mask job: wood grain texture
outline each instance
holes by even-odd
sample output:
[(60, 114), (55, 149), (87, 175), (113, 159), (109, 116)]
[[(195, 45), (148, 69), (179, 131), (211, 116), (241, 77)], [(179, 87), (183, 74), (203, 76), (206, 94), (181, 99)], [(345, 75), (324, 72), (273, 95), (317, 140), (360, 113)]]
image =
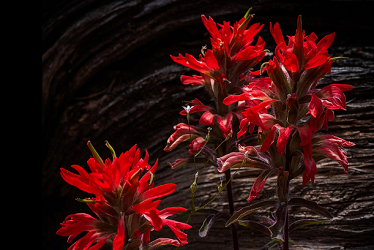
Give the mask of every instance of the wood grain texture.
[[(209, 44), (209, 36), (201, 22), (200, 15), (213, 16), (216, 22), (238, 20), (251, 5), (256, 16), (253, 21), (266, 24), (260, 34), (266, 42), (266, 48), (274, 51), (274, 43), (268, 30), (269, 22), (279, 21), (284, 34), (294, 34), (297, 15), (301, 13), (307, 34), (314, 31), (320, 38), (329, 33), (336, 31), (336, 38), (329, 53), (335, 56), (348, 56), (351, 60), (334, 62), (331, 74), (320, 81), (321, 87), (331, 83), (350, 84), (354, 86), (353, 91), (347, 92), (347, 111), (336, 112), (336, 120), (329, 125), (329, 133), (356, 143), (355, 147), (346, 149), (349, 160), (349, 175), (345, 174), (339, 165), (330, 161), (324, 161), (319, 164), (314, 187), (309, 183), (303, 189), (299, 178), (291, 183), (292, 194), (313, 200), (326, 207), (335, 216), (331, 222), (319, 225), (306, 226), (289, 234), (293, 240), (292, 249), (328, 249), (339, 246), (349, 249), (368, 249), (373, 246), (374, 218), (374, 49), (373, 41), (365, 39), (364, 33), (373, 33), (373, 27), (368, 24), (368, 17), (357, 10), (366, 8), (360, 4), (327, 2), (322, 9), (318, 4), (277, 3), (272, 1), (224, 1), (202, 1), (198, 2), (165, 0), (145, 1), (75, 1), (43, 2), (42, 32), (42, 102), (43, 150), (42, 154), (43, 208), (43, 248), (48, 249), (67, 249), (66, 239), (55, 235), (60, 223), (69, 213), (90, 212), (88, 208), (73, 200), (85, 194), (63, 182), (59, 174), (59, 168), (77, 164), (86, 168), (86, 161), (91, 156), (85, 142), (90, 139), (104, 159), (111, 155), (103, 143), (107, 139), (118, 152), (125, 151), (135, 144), (149, 151), (151, 164), (159, 157), (159, 167), (156, 173), (156, 185), (171, 182), (177, 183), (177, 191), (162, 200), (161, 207), (178, 206), (189, 208), (191, 203), (189, 187), (193, 180), (194, 170), (192, 166), (184, 166), (172, 171), (167, 163), (187, 155), (187, 144), (182, 144), (174, 151), (167, 153), (162, 150), (176, 123), (185, 122), (185, 117), (178, 115), (184, 102), (196, 97), (208, 104), (212, 102), (201, 87), (183, 86), (179, 80), (181, 74), (190, 75), (194, 72), (173, 63), (169, 55), (190, 53), (197, 57), (202, 45)], [(194, 215), (191, 220), (192, 229), (187, 231), (189, 242), (183, 249), (232, 249), (230, 228), (223, 228), (225, 221), (217, 221), (206, 238), (200, 238), (197, 233), (205, 216)], [(236, 210), (248, 204), (247, 199), (252, 185), (259, 172), (255, 171), (242, 171), (235, 177), (233, 185)], [(208, 167), (199, 180), (196, 203), (200, 206), (216, 194), (220, 173), (212, 167)], [(239, 227), (240, 249), (257, 249), (267, 243), (269, 238), (254, 230)], [(263, 191), (258, 199), (274, 198), (275, 176), (268, 179)], [(291, 220), (316, 216), (312, 212), (299, 208), (291, 210)], [(221, 196), (211, 204), (211, 208), (229, 211), (224, 191)], [(164, 230), (153, 234), (165, 237), (170, 236), (170, 231)], [(197, 117), (192, 116), (192, 124), (198, 124)], [(350, 19), (343, 18), (349, 14)]]

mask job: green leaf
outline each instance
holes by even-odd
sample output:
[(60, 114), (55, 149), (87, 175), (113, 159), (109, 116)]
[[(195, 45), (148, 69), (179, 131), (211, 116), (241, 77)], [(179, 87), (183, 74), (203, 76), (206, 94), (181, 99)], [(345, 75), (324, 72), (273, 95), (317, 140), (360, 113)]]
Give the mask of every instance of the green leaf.
[(209, 231), (215, 221), (220, 218), (229, 219), (230, 215), (228, 213), (222, 212), (218, 212), (220, 213), (211, 214), (207, 217), (206, 218), (203, 223), (199, 231), (199, 236), (201, 237), (205, 237)]
[(343, 60), (347, 60), (350, 58), (348, 57), (333, 57), (335, 58), (330, 58), (329, 61)]
[(108, 147), (111, 152), (113, 160), (114, 160), (115, 157), (116, 159), (116, 154), (113, 148), (106, 139), (105, 143), (107, 147)]
[(249, 14), (252, 8), (249, 8), (245, 15), (244, 14), (245, 21), (240, 25), (239, 29), (242, 29), (249, 21), (251, 17), (251, 15)]
[(232, 224), (234, 223), (243, 217), (258, 210), (259, 209), (272, 206), (275, 206), (277, 202), (275, 201), (262, 201), (245, 207), (234, 213), (231, 217), (227, 222), (225, 226), (227, 227)]
[(277, 241), (273, 240), (271, 241), (265, 245), (261, 248), (258, 250), (267, 250), (271, 247), (276, 245), (277, 243)]
[(303, 220), (298, 220), (292, 223), (289, 227), (289, 231), (291, 231), (295, 229), (295, 228), (300, 226), (316, 224), (323, 223), (329, 221), (329, 219), (301, 219)]
[(105, 168), (105, 165), (102, 159), (97, 152), (90, 141), (88, 141), (87, 144), (89, 148), (92, 153), (94, 158), (103, 169)]
[(303, 206), (312, 210), (321, 215), (330, 219), (334, 218), (333, 217), (329, 211), (325, 208), (322, 207), (316, 203), (317, 202), (307, 200), (302, 198), (291, 198), (288, 203), (288, 205), (293, 206)]
[(264, 234), (271, 235), (271, 233), (270, 229), (266, 226), (257, 222), (248, 220), (239, 220), (238, 224), (242, 226), (243, 226), (257, 230), (264, 233)]

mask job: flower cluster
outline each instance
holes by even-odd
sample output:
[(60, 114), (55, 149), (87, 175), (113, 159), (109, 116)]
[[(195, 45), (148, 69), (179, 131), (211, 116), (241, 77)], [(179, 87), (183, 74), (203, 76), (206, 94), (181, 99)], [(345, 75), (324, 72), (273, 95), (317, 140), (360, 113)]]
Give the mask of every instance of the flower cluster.
[[(320, 89), (316, 83), (330, 71), (332, 63), (342, 57), (331, 58), (327, 52), (334, 39), (334, 33), (324, 37), (317, 43), (317, 36), (313, 33), (306, 35), (302, 28), (301, 15), (298, 19), (295, 36), (288, 36), (287, 44), (278, 23), (270, 26), (270, 31), (276, 43), (275, 56), (254, 72), (254, 67), (262, 61), (267, 51), (261, 37), (254, 43), (254, 38), (264, 25), (258, 23), (248, 26), (252, 16), (248, 10), (244, 17), (232, 26), (227, 21), (217, 25), (211, 17), (201, 16), (203, 24), (209, 32), (212, 49), (203, 48), (198, 60), (190, 54), (170, 56), (175, 62), (198, 71), (199, 75), (181, 76), (181, 82), (186, 85), (203, 85), (215, 102), (215, 107), (206, 106), (196, 98), (188, 103), (179, 114), (186, 116), (188, 124), (180, 123), (174, 126), (175, 131), (168, 139), (164, 150), (169, 152), (183, 142), (189, 141), (189, 157), (180, 159), (170, 164), (173, 169), (189, 163), (195, 166), (195, 179), (190, 187), (192, 196), (191, 211), (181, 207), (172, 207), (159, 210), (160, 198), (171, 193), (176, 189), (176, 185), (172, 183), (154, 187), (154, 175), (158, 164), (149, 165), (147, 150), (143, 159), (136, 145), (126, 152), (117, 157), (112, 147), (107, 143), (114, 159), (103, 161), (89, 141), (88, 145), (93, 155), (87, 162), (90, 173), (77, 165), (72, 166), (79, 174), (61, 168), (61, 176), (68, 183), (95, 197), (76, 200), (86, 203), (98, 218), (82, 213), (68, 215), (56, 234), (67, 237), (70, 244), (81, 232), (87, 232), (83, 237), (73, 243), (69, 249), (100, 249), (108, 239), (113, 242), (113, 249), (118, 250), (142, 249), (147, 250), (166, 245), (182, 246), (187, 244), (187, 236), (184, 230), (192, 227), (188, 224), (168, 219), (172, 215), (182, 212), (190, 218), (193, 213), (201, 211), (227, 188), (230, 213), (207, 209), (211, 213), (205, 220), (199, 232), (200, 237), (206, 236), (214, 221), (220, 218), (227, 218), (226, 227), (238, 222), (242, 226), (254, 228), (269, 235), (272, 240), (266, 247), (282, 242), (282, 249), (288, 249), (288, 232), (299, 226), (325, 221), (311, 219), (295, 221), (288, 227), (288, 211), (291, 206), (304, 206), (329, 219), (333, 217), (327, 210), (314, 202), (297, 197), (289, 197), (290, 180), (303, 175), (303, 187), (310, 181), (314, 184), (318, 161), (328, 158), (339, 163), (347, 174), (348, 161), (344, 147), (351, 147), (355, 144), (319, 130), (328, 130), (328, 120), (334, 121), (334, 110), (346, 110), (346, 98), (344, 92), (353, 89), (349, 84), (332, 84)], [(257, 168), (263, 170), (253, 184), (247, 201), (251, 201), (259, 197), (268, 176), (277, 174), (276, 192), (279, 199), (256, 202), (235, 212), (231, 185), (232, 177), (230, 171), (233, 167), (238, 171), (242, 168)], [(209, 163), (225, 174), (226, 182), (224, 186), (222, 175), (217, 195), (203, 206), (196, 208), (194, 201), (199, 176)], [(240, 219), (264, 207), (274, 207), (275, 211), (269, 217), (257, 216), (263, 223)], [(166, 224), (173, 232), (177, 239), (161, 238), (150, 241), (150, 233), (154, 230), (159, 231)], [(190, 124), (190, 114), (200, 115), (199, 125), (208, 125), (208, 129)], [(232, 229), (235, 250), (239, 248), (235, 225)], [(269, 77), (256, 77), (266, 71)], [(196, 164), (206, 164), (199, 170)]]
[[(259, 127), (262, 145), (259, 151), (264, 152), (268, 151), (271, 155), (274, 168), (283, 168), (292, 174), (298, 173), (299, 165), (298, 158), (303, 157), (303, 186), (310, 180), (314, 183), (314, 177), (317, 171), (315, 162), (329, 157), (341, 164), (346, 172), (348, 165), (347, 157), (342, 147), (351, 147), (355, 144), (333, 136), (317, 136), (316, 132), (323, 127), (327, 132), (328, 128), (327, 120), (334, 121), (334, 114), (333, 110), (346, 108), (346, 99), (343, 92), (351, 90), (353, 86), (344, 84), (332, 84), (321, 89), (316, 89), (317, 82), (326, 74), (330, 72), (332, 62), (340, 58), (330, 58), (327, 51), (334, 39), (334, 33), (326, 36), (316, 43), (317, 37), (313, 32), (307, 37), (301, 26), (301, 16), (299, 16), (297, 28), (295, 36), (288, 36), (288, 46), (285, 42), (279, 24), (270, 25), (270, 30), (277, 45), (274, 58), (268, 62), (263, 64), (271, 80), (260, 83), (251, 83), (243, 88), (243, 94), (229, 96), (223, 101), (227, 105), (240, 101), (255, 100), (261, 101), (258, 105), (248, 108), (242, 113), (245, 118), (241, 121), (239, 137), (243, 135), (250, 125), (249, 133), (252, 133), (255, 125)], [(260, 113), (264, 109), (273, 109), (272, 115), (266, 112)], [(284, 154), (287, 149), (288, 155)]]
[[(322, 159), (329, 158), (339, 163), (347, 174), (348, 162), (344, 147), (351, 147), (355, 144), (332, 135), (326, 135), (319, 131), (323, 128), (328, 131), (328, 120), (334, 121), (334, 109), (346, 110), (346, 98), (344, 92), (352, 89), (352, 85), (342, 84), (332, 84), (320, 89), (317, 84), (321, 78), (331, 71), (331, 65), (335, 60), (347, 58), (337, 57), (331, 58), (327, 52), (334, 39), (334, 33), (326, 36), (316, 42), (318, 38), (314, 32), (306, 36), (302, 28), (301, 16), (298, 17), (296, 33), (285, 41), (279, 24), (270, 25), (270, 31), (277, 45), (272, 59), (262, 64), (259, 70), (252, 70), (266, 55), (265, 44), (260, 36), (252, 45), (255, 36), (263, 26), (258, 23), (247, 28), (251, 16), (248, 11), (244, 17), (232, 26), (227, 21), (217, 25), (211, 17), (202, 16), (202, 20), (211, 37), (212, 49), (203, 48), (198, 60), (191, 55), (170, 56), (174, 61), (199, 72), (201, 75), (181, 76), (182, 84), (203, 85), (215, 102), (216, 107), (205, 106), (199, 99), (192, 100), (179, 114), (187, 116), (188, 124), (180, 123), (174, 127), (175, 131), (168, 139), (165, 151), (171, 151), (182, 142), (190, 141), (190, 157), (177, 160), (170, 165), (174, 168), (193, 162), (196, 172), (198, 163), (206, 163), (199, 173), (204, 170), (208, 163), (216, 167), (219, 172), (224, 172), (226, 177), (225, 187), (222, 183), (218, 186), (219, 195), (227, 185), (230, 214), (226, 226), (237, 222), (241, 225), (254, 228), (269, 235), (274, 242), (283, 242), (283, 249), (288, 249), (288, 211), (290, 206), (304, 206), (331, 220), (332, 215), (324, 208), (314, 202), (299, 198), (288, 196), (290, 180), (302, 175), (304, 187), (310, 180), (313, 185), (317, 169), (316, 163)], [(268, 177), (277, 174), (277, 200), (262, 201), (250, 205), (235, 212), (232, 192), (230, 172), (234, 167), (237, 171), (242, 168), (257, 168), (263, 170), (253, 184), (247, 201), (255, 200), (260, 194)], [(273, 216), (264, 220), (265, 225), (255, 221), (240, 221), (241, 218), (261, 208), (275, 206)], [(199, 234), (204, 237), (214, 221), (226, 213), (217, 211), (206, 218)], [(210, 131), (190, 124), (189, 115), (195, 113), (200, 115), (199, 125), (209, 125)], [(195, 211), (194, 198), (197, 188), (197, 177), (195, 177), (192, 192), (191, 214)], [(311, 223), (321, 223), (319, 220), (295, 221), (290, 228)], [(235, 240), (236, 229), (232, 226), (234, 249), (238, 249), (238, 244)], [(255, 77), (266, 71), (269, 77)], [(253, 134), (256, 128), (257, 136)]]
[[(113, 241), (113, 249), (117, 250), (126, 249), (151, 249), (168, 244), (179, 246), (187, 244), (187, 235), (180, 230), (192, 228), (187, 224), (168, 219), (167, 217), (187, 210), (181, 207), (170, 207), (159, 211), (157, 207), (161, 201), (156, 199), (167, 195), (175, 191), (176, 185), (172, 183), (154, 187), (153, 177), (157, 167), (157, 162), (151, 167), (148, 163), (148, 152), (142, 160), (140, 151), (135, 145), (128, 151), (116, 157), (113, 149), (107, 144), (113, 152), (113, 162), (108, 159), (103, 162), (89, 141), (89, 146), (95, 158), (90, 158), (87, 163), (92, 172), (88, 173), (79, 165), (71, 165), (79, 174), (75, 174), (61, 167), (61, 176), (68, 183), (96, 197), (76, 200), (85, 202), (96, 215), (97, 219), (88, 214), (80, 213), (68, 215), (57, 232), (61, 236), (69, 236), (68, 240), (70, 244), (79, 233), (87, 231), (88, 233), (74, 243), (69, 249), (100, 249), (110, 237)], [(154, 230), (159, 231), (166, 224), (174, 233), (178, 240), (164, 238), (160, 238), (150, 242), (150, 233)]]
[[(201, 101), (196, 98), (189, 103), (194, 106), (188, 111), (188, 114), (197, 113), (201, 114), (199, 125), (209, 125), (213, 127), (212, 136), (209, 137), (211, 143), (218, 145), (223, 138), (231, 137), (236, 130), (234, 123), (243, 119), (242, 111), (259, 103), (257, 100), (252, 101), (248, 100), (243, 102), (239, 105), (226, 106), (222, 101), (228, 96), (242, 91), (242, 86), (251, 82), (263, 82), (263, 80), (256, 80), (250, 70), (262, 60), (267, 52), (264, 49), (265, 44), (261, 37), (258, 38), (256, 44), (252, 44), (257, 33), (262, 29), (263, 25), (256, 23), (247, 28), (249, 22), (252, 16), (248, 11), (244, 17), (232, 26), (227, 22), (217, 25), (211, 17), (208, 19), (202, 14), (202, 21), (211, 36), (212, 49), (202, 50), (198, 60), (189, 54), (170, 57), (176, 62), (200, 72), (200, 75), (187, 76), (181, 75), (182, 84), (203, 85), (208, 92), (216, 102), (216, 108), (204, 105)], [(179, 124), (174, 127), (175, 133), (171, 135), (164, 150), (169, 151), (175, 148), (180, 142), (192, 139), (190, 154), (199, 151), (206, 143), (207, 131), (185, 124)], [(180, 115), (187, 115), (186, 110), (181, 110)]]

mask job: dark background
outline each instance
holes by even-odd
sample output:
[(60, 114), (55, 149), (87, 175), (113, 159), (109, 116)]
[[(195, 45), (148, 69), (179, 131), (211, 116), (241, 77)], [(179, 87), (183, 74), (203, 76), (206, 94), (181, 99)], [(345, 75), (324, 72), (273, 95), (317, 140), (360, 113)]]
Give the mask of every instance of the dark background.
[[(187, 155), (187, 145), (180, 145), (177, 150), (167, 153), (162, 150), (176, 123), (185, 122), (185, 117), (178, 115), (184, 102), (197, 97), (206, 104), (210, 103), (209, 96), (199, 87), (183, 86), (179, 80), (181, 74), (193, 75), (193, 71), (176, 64), (168, 56), (189, 53), (197, 57), (202, 46), (209, 43), (209, 35), (201, 21), (200, 15), (212, 16), (217, 23), (238, 21), (251, 6), (255, 16), (250, 23), (259, 22), (266, 24), (259, 34), (265, 41), (267, 48), (274, 52), (275, 44), (269, 31), (269, 22), (279, 22), (284, 35), (295, 35), (297, 15), (303, 14), (303, 27), (307, 34), (314, 32), (320, 38), (335, 31), (335, 40), (329, 51), (333, 56), (348, 56), (351, 60), (334, 62), (332, 73), (321, 81), (321, 85), (333, 83), (351, 84), (356, 88), (347, 93), (347, 112), (336, 112), (336, 120), (330, 124), (328, 132), (354, 142), (358, 145), (348, 150), (350, 165), (349, 175), (344, 175), (340, 165), (327, 161), (319, 163), (316, 184), (301, 188), (301, 181), (293, 182), (293, 193), (316, 201), (326, 206), (334, 215), (335, 219), (327, 224), (305, 227), (289, 235), (295, 242), (292, 249), (310, 248), (327, 249), (337, 246), (355, 249), (368, 249), (373, 246), (374, 210), (373, 164), (374, 144), (374, 100), (374, 55), (372, 3), (361, 1), (178, 1), (169, 0), (139, 1), (108, 1), (96, 0), (56, 1), (42, 0), (42, 216), (42, 249), (68, 249), (67, 238), (54, 235), (65, 217), (72, 213), (90, 211), (85, 205), (75, 201), (76, 197), (85, 197), (84, 193), (65, 183), (59, 175), (59, 168), (77, 164), (86, 168), (90, 152), (86, 145), (87, 140), (91, 140), (103, 158), (109, 157), (110, 153), (104, 145), (104, 140), (108, 140), (118, 153), (126, 151), (134, 144), (149, 151), (151, 165), (160, 157), (160, 163), (156, 176), (156, 185), (174, 181), (178, 186), (177, 190), (162, 201), (161, 206), (190, 206), (189, 186), (193, 180), (193, 170), (188, 166), (172, 171), (166, 163)], [(223, 227), (224, 221), (218, 222), (206, 238), (198, 238), (197, 231), (204, 217), (196, 216), (190, 221), (194, 228), (187, 231), (190, 243), (182, 249), (228, 249), (232, 248), (230, 230)], [(215, 169), (209, 169), (201, 179), (198, 189), (197, 204), (203, 204), (215, 194), (220, 175)], [(234, 182), (234, 192), (237, 208), (245, 206), (249, 191), (257, 172), (242, 172)], [(270, 239), (253, 230), (240, 228), (239, 232), (241, 249), (255, 249), (265, 244)], [(259, 198), (273, 197), (275, 178), (270, 178)], [(213, 208), (228, 210), (224, 195), (211, 204)], [(309, 217), (314, 215), (305, 210), (294, 209), (295, 218)], [(171, 237), (170, 231), (163, 229), (162, 237)]]

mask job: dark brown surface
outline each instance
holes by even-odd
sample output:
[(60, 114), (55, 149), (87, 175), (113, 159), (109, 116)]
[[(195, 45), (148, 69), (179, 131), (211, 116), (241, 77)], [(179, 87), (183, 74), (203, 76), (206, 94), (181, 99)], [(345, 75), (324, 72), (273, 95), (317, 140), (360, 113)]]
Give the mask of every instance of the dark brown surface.
[[(181, 74), (192, 75), (192, 71), (173, 63), (169, 56), (187, 52), (197, 56), (202, 45), (209, 44), (209, 37), (200, 19), (200, 14), (211, 15), (219, 24), (224, 20), (237, 21), (251, 5), (256, 16), (252, 21), (266, 24), (260, 34), (266, 42), (266, 47), (274, 52), (274, 44), (269, 32), (269, 22), (279, 21), (284, 34), (293, 35), (295, 31), (297, 14), (303, 14), (303, 26), (307, 34), (314, 31), (319, 38), (334, 31), (337, 35), (330, 51), (333, 56), (348, 56), (351, 60), (334, 62), (332, 72), (320, 84), (341, 83), (354, 85), (355, 89), (347, 93), (347, 111), (336, 112), (336, 119), (329, 127), (329, 133), (354, 142), (356, 146), (347, 150), (350, 165), (349, 175), (345, 175), (339, 165), (328, 161), (319, 164), (315, 184), (302, 188), (300, 179), (291, 183), (292, 193), (316, 201), (329, 209), (335, 217), (332, 221), (323, 225), (307, 226), (289, 234), (295, 242), (291, 249), (328, 249), (335, 246), (354, 247), (374, 245), (374, 159), (374, 48), (372, 40), (367, 40), (366, 34), (373, 34), (372, 18), (364, 11), (370, 7), (367, 3), (331, 2), (308, 4), (277, 4), (270, 1), (255, 2), (241, 1), (223, 3), (218, 1), (133, 1), (119, 2), (91, 0), (87, 1), (45, 1), (43, 5), (42, 28), (42, 150), (43, 211), (42, 246), (46, 249), (67, 249), (66, 239), (55, 235), (60, 223), (68, 213), (89, 212), (84, 205), (73, 200), (77, 197), (84, 197), (83, 193), (63, 182), (59, 174), (59, 167), (69, 168), (72, 163), (86, 167), (85, 161), (91, 156), (85, 142), (90, 139), (104, 159), (111, 155), (104, 145), (104, 140), (108, 140), (118, 152), (125, 151), (137, 143), (140, 149), (149, 151), (151, 164), (159, 157), (160, 162), (156, 177), (156, 185), (174, 181), (178, 186), (176, 192), (162, 200), (161, 206), (190, 206), (190, 195), (189, 186), (193, 180), (194, 170), (188, 165), (172, 171), (166, 163), (187, 155), (187, 144), (180, 145), (175, 151), (167, 153), (162, 150), (174, 124), (185, 121), (185, 117), (178, 115), (184, 101), (197, 97), (208, 105), (210, 101), (208, 95), (199, 87), (183, 86), (179, 80)], [(182, 249), (228, 249), (232, 247), (230, 229), (223, 227), (225, 221), (218, 221), (206, 238), (199, 238), (197, 231), (204, 218), (200, 216), (193, 216), (191, 222), (193, 229), (187, 231), (190, 244)], [(196, 204), (201, 204), (215, 195), (220, 175), (215, 169), (209, 168), (199, 181)], [(237, 209), (248, 204), (246, 200), (257, 172), (242, 171), (235, 179), (233, 185)], [(268, 237), (253, 230), (239, 227), (240, 249), (255, 249), (268, 242)], [(269, 178), (259, 199), (274, 197), (275, 178)], [(228, 210), (226, 198), (223, 192), (221, 197), (212, 203), (212, 208)], [(307, 210), (295, 209), (291, 213), (291, 219), (315, 216)], [(166, 230), (157, 235), (170, 236), (170, 231)]]

